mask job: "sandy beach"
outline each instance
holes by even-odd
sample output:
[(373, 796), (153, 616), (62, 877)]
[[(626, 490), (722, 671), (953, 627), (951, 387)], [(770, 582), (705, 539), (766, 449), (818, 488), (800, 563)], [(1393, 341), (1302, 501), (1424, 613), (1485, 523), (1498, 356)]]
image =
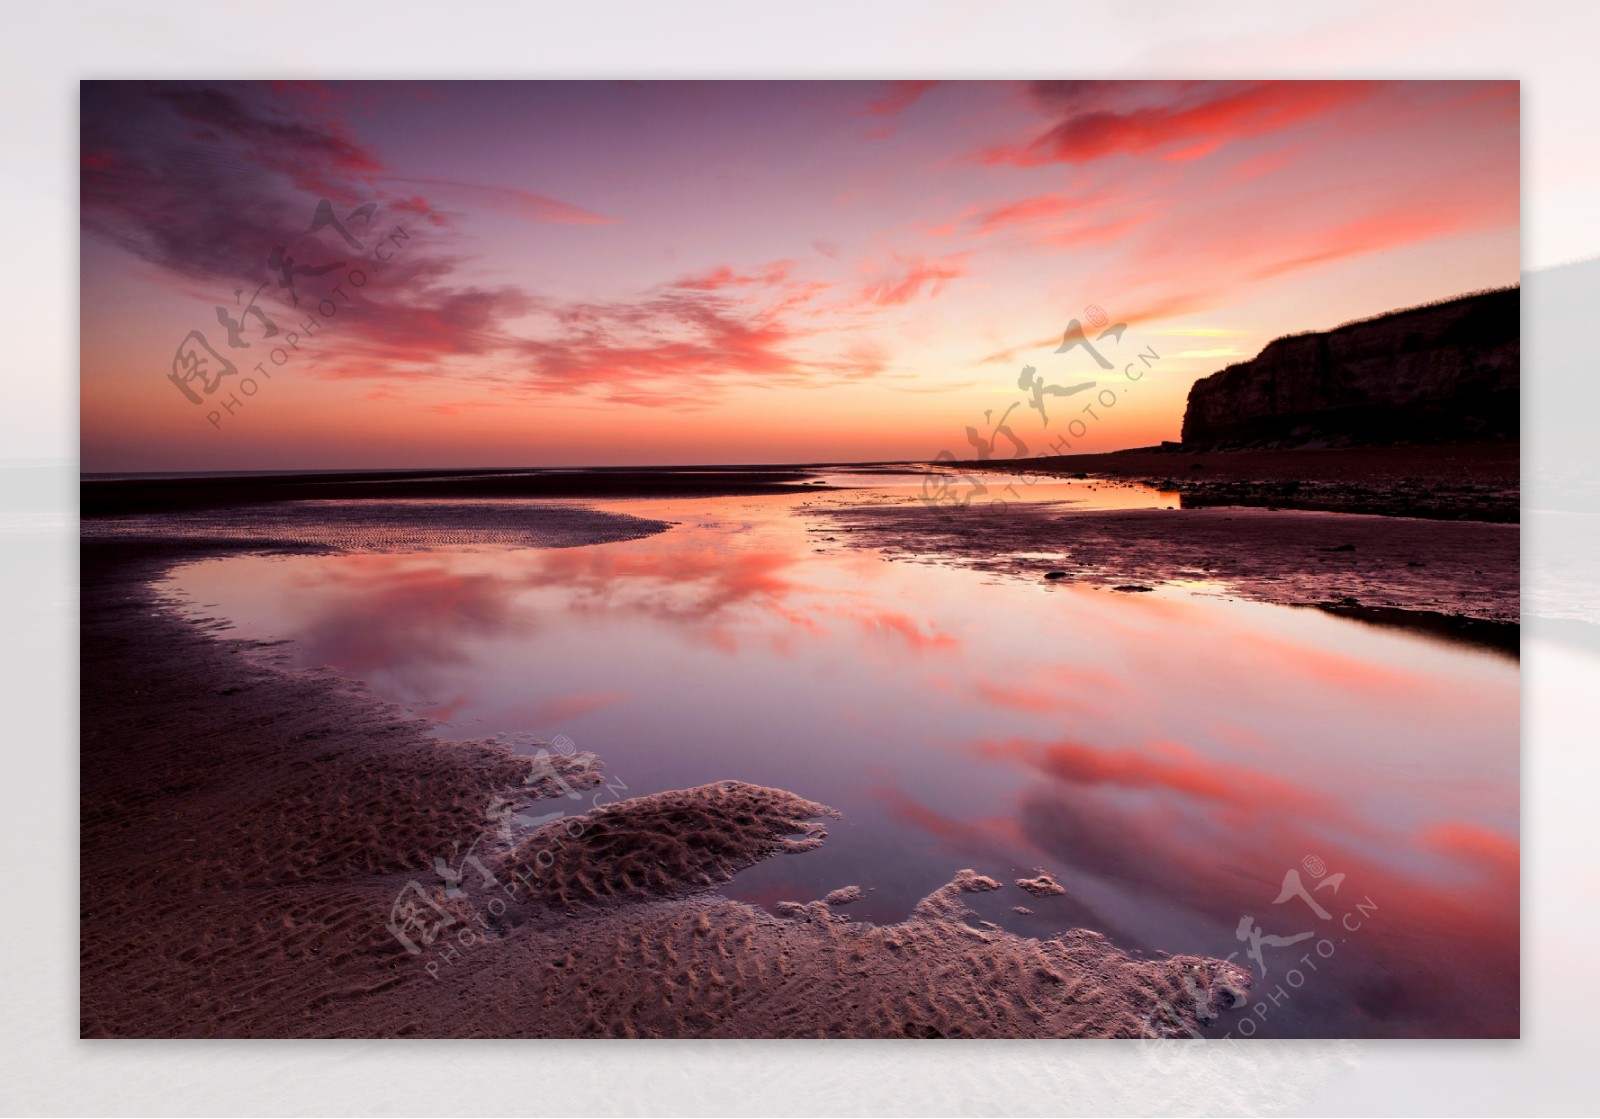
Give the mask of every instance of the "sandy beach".
[[(271, 645), (234, 636), (221, 619), (178, 610), (158, 588), (175, 565), (224, 556), (358, 553), (486, 546), (552, 554), (674, 531), (666, 519), (582, 504), (618, 492), (618, 477), (565, 473), (536, 506), (498, 496), (507, 479), (457, 474), (396, 502), (382, 479), (340, 480), (340, 498), (305, 501), (303, 481), (274, 481), (240, 506), (211, 504), (211, 482), (131, 486), (88, 480), (83, 554), (82, 1031), (85, 1036), (1127, 1037), (1201, 1034), (1243, 1004), (1253, 981), (1248, 967), (1201, 956), (1129, 955), (1099, 932), (1063, 926), (1046, 935), (1021, 935), (983, 918), (968, 904), (991, 892), (1030, 921), (1043, 880), (959, 863), (902, 921), (851, 919), (862, 891), (848, 880), (759, 906), (719, 892), (737, 874), (775, 857), (803, 859), (824, 848), (840, 814), (795, 790), (746, 783), (739, 772), (690, 788), (635, 788), (609, 777), (605, 758), (586, 751), (514, 752), (503, 740), (458, 740), (332, 669), (286, 668)], [(1515, 654), (1517, 526), (1499, 522), (1252, 506), (1098, 509), (1042, 501), (992, 509), (935, 508), (905, 497), (887, 505), (797, 470), (651, 478), (638, 496), (781, 493), (804, 535), (823, 550), (964, 567), (1051, 587), (1078, 583), (1118, 596), (1170, 585), (1199, 585), (1236, 598), (1306, 607)], [(1312, 451), (1289, 469), (1336, 474)], [(879, 471), (907, 486), (904, 467)], [(1397, 483), (1415, 504), (1423, 490)]]

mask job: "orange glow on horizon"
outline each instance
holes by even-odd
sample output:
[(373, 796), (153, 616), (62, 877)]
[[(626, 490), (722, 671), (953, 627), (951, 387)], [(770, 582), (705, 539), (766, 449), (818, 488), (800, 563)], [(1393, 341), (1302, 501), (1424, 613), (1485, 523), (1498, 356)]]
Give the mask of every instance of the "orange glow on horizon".
[[(1190, 383), (1256, 353), (1271, 339), (1519, 279), (1518, 103), (1516, 82), (780, 83), (741, 84), (479, 83), (297, 86), (86, 83), (83, 106), (82, 467), (88, 471), (931, 460), (1019, 400), (1018, 370), (1032, 364), (1046, 382), (1069, 383), (1105, 375), (1082, 353), (1054, 354), (1067, 323), (1097, 308), (1126, 325), (1125, 352), (1156, 348), (1161, 364), (1070, 441), (1074, 452), (1098, 452), (1176, 439)], [(179, 393), (174, 348), (195, 329), (235, 371)], [(1024, 407), (1010, 419), (1034, 454), (1056, 443), (1081, 412), (1075, 400), (1049, 426)], [(606, 138), (620, 121), (641, 136), (624, 157)], [(501, 141), (484, 147), (463, 122), (493, 122)], [(152, 160), (151, 136), (184, 159)], [(276, 333), (245, 311), (253, 294)]]

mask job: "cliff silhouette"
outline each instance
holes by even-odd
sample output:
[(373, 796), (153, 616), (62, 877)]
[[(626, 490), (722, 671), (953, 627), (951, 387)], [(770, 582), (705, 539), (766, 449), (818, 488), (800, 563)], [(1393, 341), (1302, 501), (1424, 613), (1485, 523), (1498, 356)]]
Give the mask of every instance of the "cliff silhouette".
[(1254, 360), (1230, 366), (1197, 381), (1190, 390), (1182, 431), (1183, 447), (1194, 450), (1376, 444), (1514, 441), (1520, 437), (1520, 287), (1469, 294), (1350, 323), (1331, 330), (1282, 337), (1270, 342)]

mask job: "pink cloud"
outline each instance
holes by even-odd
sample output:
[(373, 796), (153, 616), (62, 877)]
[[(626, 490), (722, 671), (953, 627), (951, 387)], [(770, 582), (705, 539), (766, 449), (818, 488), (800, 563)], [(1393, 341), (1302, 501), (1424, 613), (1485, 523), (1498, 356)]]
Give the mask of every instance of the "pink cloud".
[(872, 115), (892, 115), (897, 114), (907, 108), (940, 82), (931, 80), (919, 81), (890, 81), (888, 91), (868, 104), (863, 112)]
[(925, 294), (930, 298), (938, 296), (948, 281), (962, 276), (966, 273), (961, 261), (965, 253), (928, 261), (918, 254), (903, 256), (896, 253), (892, 264), (884, 266), (867, 266), (868, 277), (861, 290), (862, 297), (875, 304), (882, 306), (905, 304)]
[(1086, 163), (1117, 155), (1161, 154), (1174, 159), (1195, 159), (1232, 142), (1285, 130), (1315, 117), (1326, 115), (1372, 96), (1381, 84), (1368, 82), (1261, 82), (1253, 83), (1169, 83), (1160, 87), (1170, 96), (1165, 104), (1112, 108), (1112, 101), (1125, 92), (1115, 86), (1094, 84), (1073, 91), (1073, 97), (1041, 97), (1061, 118), (1044, 132), (1025, 142), (996, 145), (979, 154), (983, 162), (1027, 167), (1053, 162)]
[(673, 287), (695, 290), (712, 291), (730, 287), (757, 286), (774, 286), (786, 281), (796, 262), (789, 260), (779, 260), (748, 273), (736, 273), (731, 266), (723, 265), (695, 275), (684, 277), (674, 282)]
[(531, 222), (570, 225), (605, 225), (618, 224), (620, 219), (597, 214), (582, 207), (547, 195), (516, 188), (443, 179), (385, 176), (380, 181), (392, 183), (433, 187), (449, 194), (466, 195), (473, 206), (510, 214)]

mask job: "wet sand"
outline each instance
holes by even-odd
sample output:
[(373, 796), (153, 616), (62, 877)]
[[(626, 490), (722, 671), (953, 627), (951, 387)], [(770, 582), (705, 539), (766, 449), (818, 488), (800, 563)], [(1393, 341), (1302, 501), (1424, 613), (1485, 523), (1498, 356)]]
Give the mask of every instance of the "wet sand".
[(87, 539), (187, 541), (198, 547), (214, 546), (229, 549), (332, 552), (337, 551), (385, 552), (470, 545), (550, 548), (573, 547), (635, 539), (666, 530), (667, 523), (620, 513), (601, 515), (585, 507), (544, 500), (500, 500), (494, 501), (409, 499), (397, 501), (337, 500), (294, 500), (252, 506), (189, 510), (179, 514), (129, 514), (101, 516), (83, 521), (82, 536)]
[(1056, 475), (1088, 475), (1146, 483), (1182, 494), (1185, 507), (1245, 506), (1514, 524), (1519, 519), (1520, 447), (1518, 443), (1489, 443), (1194, 452), (1175, 447), (1096, 454), (1039, 457), (1024, 464), (998, 460), (982, 465)]
[[(825, 838), (831, 811), (794, 793), (729, 781), (623, 799), (606, 783), (602, 759), (579, 753), (530, 760), (493, 741), (441, 742), (420, 722), (331, 674), (273, 669), (248, 645), (174, 616), (157, 599), (149, 583), (177, 561), (263, 547), (263, 541), (86, 539), (82, 552), (81, 1033), (90, 1037), (652, 1036), (1026, 1037), (1184, 1035), (1243, 999), (1248, 974), (1223, 962), (1192, 957), (1132, 959), (1091, 931), (1030, 940), (975, 923), (963, 898), (1000, 885), (975, 870), (960, 870), (899, 925), (855, 923), (820, 898), (777, 916), (715, 894), (727, 877), (765, 857), (800, 857)], [(573, 811), (526, 834), (499, 831), (509, 808), (537, 815), (558, 806)]]
[(704, 496), (780, 492), (811, 477), (807, 472), (790, 468), (693, 467), (649, 470), (485, 470), (350, 472), (192, 477), (87, 477), (79, 484), (83, 517), (179, 513), (303, 501), (482, 500), (488, 499)]
[(1133, 593), (1165, 584), (1207, 587), (1263, 602), (1319, 608), (1373, 623), (1429, 632), (1514, 654), (1519, 646), (1519, 526), (1511, 524), (1236, 507), (1188, 509), (1078, 510), (1067, 504), (1017, 504), (1004, 506), (940, 507), (909, 504), (814, 510), (815, 532), (824, 539), (918, 561), (953, 563), (990, 572), (1057, 583), (1080, 582), (1118, 593)]

